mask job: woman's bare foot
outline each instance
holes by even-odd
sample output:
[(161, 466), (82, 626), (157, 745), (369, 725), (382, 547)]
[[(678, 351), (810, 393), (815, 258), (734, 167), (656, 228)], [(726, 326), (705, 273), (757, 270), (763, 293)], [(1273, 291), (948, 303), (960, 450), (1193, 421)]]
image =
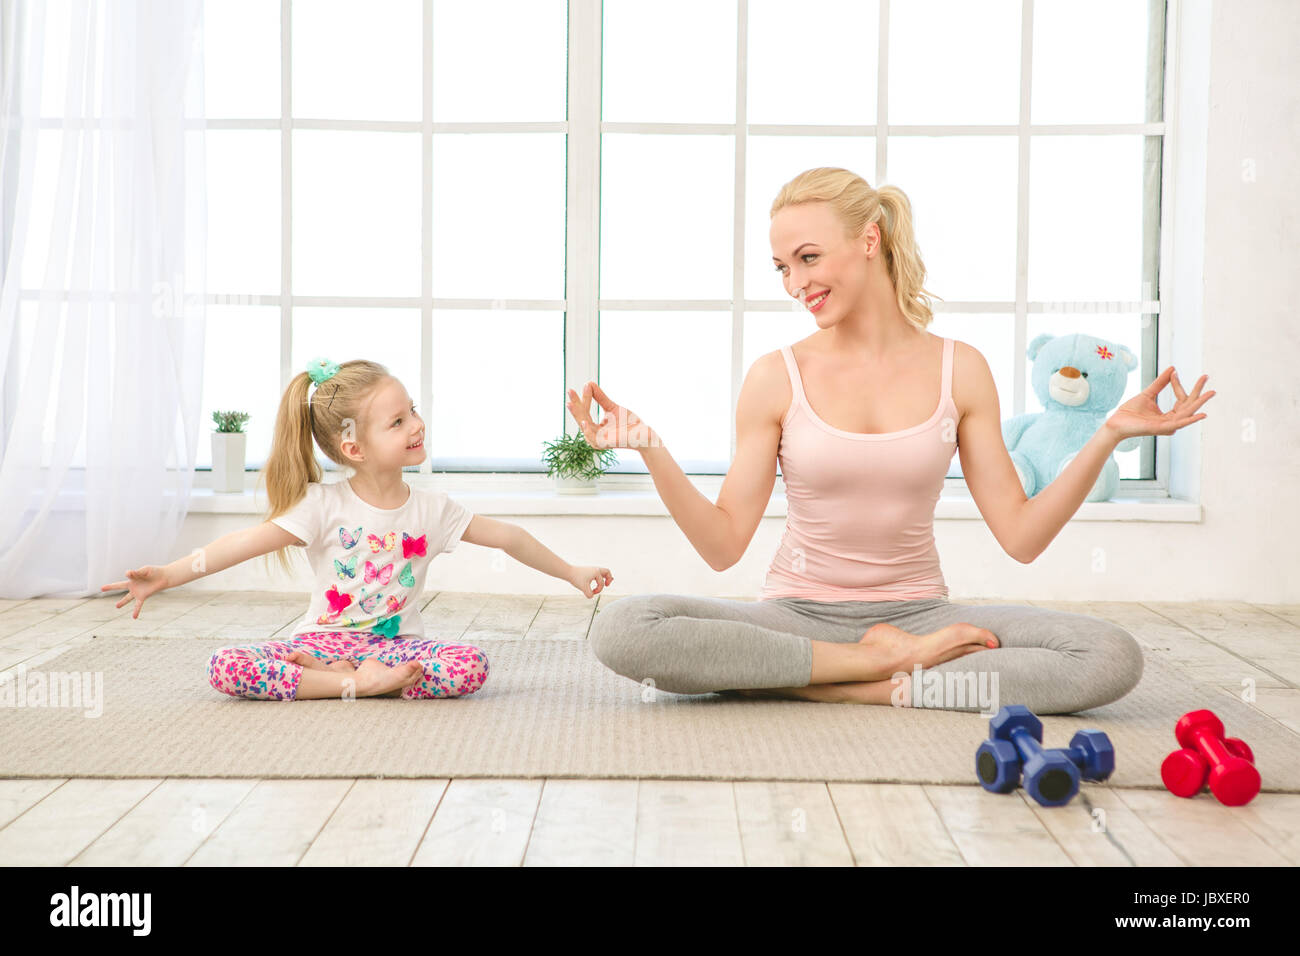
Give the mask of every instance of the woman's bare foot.
[(418, 661), (406, 661), (390, 667), (376, 658), (369, 658), (361, 663), (355, 670), (357, 696), (400, 696), (401, 691), (420, 682), (424, 675), (423, 665)]
[(915, 665), (930, 667), (968, 654), (999, 647), (1001, 643), (991, 631), (965, 622), (951, 624), (929, 634), (914, 635), (886, 622), (880, 622), (868, 629), (858, 643), (867, 649), (873, 662), (880, 665), (878, 672), (867, 675), (866, 680), (885, 680), (900, 672), (911, 672)]
[(813, 684), (802, 687), (747, 689), (738, 689), (733, 692), (745, 697), (764, 699), (796, 699), (820, 702), (838, 702), (846, 699), (842, 693), (839, 684)]
[(849, 682), (812, 684), (801, 687), (750, 689), (735, 690), (734, 693), (745, 697), (806, 700), (816, 702), (831, 702), (909, 706), (911, 678), (909, 674), (899, 678), (869, 682)]

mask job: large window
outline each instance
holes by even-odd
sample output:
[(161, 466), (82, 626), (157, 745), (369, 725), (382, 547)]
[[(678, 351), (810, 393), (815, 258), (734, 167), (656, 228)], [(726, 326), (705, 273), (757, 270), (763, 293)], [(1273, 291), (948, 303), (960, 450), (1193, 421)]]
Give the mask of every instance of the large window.
[[(653, 424), (677, 458), (699, 472), (724, 473), (734, 448), (734, 407), (745, 373), (757, 357), (816, 331), (812, 317), (789, 300), (770, 259), (768, 208), (779, 187), (805, 168), (834, 165), (853, 169), (875, 186), (890, 182), (908, 193), (930, 290), (943, 297), (929, 330), (966, 341), (982, 351), (996, 376), (1003, 418), (1043, 409), (1031, 389), (1026, 344), (1040, 333), (1086, 332), (1126, 345), (1140, 358), (1123, 400), (1133, 396), (1156, 371), (1165, 17), (1164, 2), (1058, 0), (836, 0), (605, 2), (603, 10), (599, 369), (604, 390)], [(1158, 489), (1153, 437), (1118, 457), (1128, 492)], [(643, 470), (635, 452), (618, 452), (627, 470)], [(961, 475), (956, 456), (949, 477)]]
[[(210, 268), (204, 421), (216, 407), (248, 409), (249, 464), (265, 462), (282, 388), (314, 356), (379, 360), (405, 383), (426, 422), (429, 458), (422, 470), (541, 470), (542, 443), (564, 430), (567, 5), (561, 0), (369, 0), (224, 0), (206, 5)], [(207, 465), (208, 444), (200, 442), (200, 465)]]
[[(813, 318), (787, 298), (770, 260), (767, 208), (780, 185), (808, 166), (839, 165), (907, 192), (937, 311), (931, 330), (977, 346), (995, 371), (1004, 418), (1041, 407), (1030, 389), (1025, 347), (1038, 333), (1082, 331), (1116, 340), (1140, 357), (1124, 400), (1157, 372), (1159, 333), (1166, 2), (1161, 0), (506, 0), (224, 0), (206, 5), (209, 208), (209, 311), (203, 425), (217, 407), (249, 410), (249, 465), (264, 463), (282, 387), (313, 355), (380, 360), (405, 382), (428, 424), (426, 471), (542, 472), (542, 442), (572, 428), (562, 390), (592, 379), (651, 423), (690, 474), (724, 474), (734, 451), (734, 408), (745, 373), (758, 356), (814, 332)], [(1167, 466), (1148, 437), (1140, 450), (1117, 455), (1126, 493), (1162, 493)], [(615, 471), (644, 471), (639, 455), (621, 450)], [(200, 467), (208, 466), (209, 442), (199, 441)]]

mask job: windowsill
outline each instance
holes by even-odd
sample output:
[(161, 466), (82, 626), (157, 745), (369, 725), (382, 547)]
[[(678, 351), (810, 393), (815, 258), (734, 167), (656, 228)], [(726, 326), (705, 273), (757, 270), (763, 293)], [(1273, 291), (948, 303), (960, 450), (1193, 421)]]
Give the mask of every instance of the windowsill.
[[(414, 487), (444, 491), (474, 513), (500, 516), (547, 515), (652, 516), (671, 517), (649, 478), (630, 474), (602, 477), (598, 494), (559, 494), (554, 489), (554, 480), (546, 476), (475, 474), (420, 475), (407, 473), (403, 478)], [(1070, 520), (1078, 521), (1201, 522), (1203, 509), (1199, 502), (1170, 497), (1123, 496), (1106, 502), (1085, 502)], [(207, 488), (194, 487), (189, 509), (190, 513), (264, 514), (268, 509), (264, 491), (259, 488), (255, 495), (252, 486), (258, 475), (249, 472), (249, 485), (243, 493), (215, 493)], [(983, 520), (975, 503), (962, 488), (942, 493), (935, 512), (936, 520)], [(695, 476), (691, 483), (712, 502), (717, 499), (723, 476)], [(786, 517), (787, 501), (779, 481), (762, 517)]]

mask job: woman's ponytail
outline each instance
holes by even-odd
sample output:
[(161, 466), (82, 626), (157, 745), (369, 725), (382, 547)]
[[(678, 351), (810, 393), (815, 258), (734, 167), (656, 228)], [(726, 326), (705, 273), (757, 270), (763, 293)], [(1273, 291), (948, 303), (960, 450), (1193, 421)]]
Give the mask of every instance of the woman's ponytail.
[(923, 288), (926, 272), (914, 234), (910, 200), (900, 188), (889, 184), (873, 190), (862, 177), (846, 169), (835, 167), (819, 167), (804, 171), (783, 186), (772, 204), (770, 216), (787, 205), (811, 202), (826, 202), (831, 206), (851, 237), (861, 237), (870, 223), (878, 223), (888, 272), (894, 287), (899, 307), (908, 322), (920, 329), (926, 328), (934, 318), (930, 300), (938, 297)]

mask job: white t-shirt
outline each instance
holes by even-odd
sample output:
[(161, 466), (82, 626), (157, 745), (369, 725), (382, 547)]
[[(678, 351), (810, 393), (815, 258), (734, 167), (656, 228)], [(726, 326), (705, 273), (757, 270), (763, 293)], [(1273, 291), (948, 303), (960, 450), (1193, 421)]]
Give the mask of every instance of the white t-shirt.
[(290, 636), (311, 631), (390, 629), (390, 619), (398, 619), (394, 636), (419, 639), (426, 634), (416, 602), (423, 590), (427, 570), (435, 555), (454, 551), (474, 514), (441, 492), (409, 488), (407, 503), (396, 509), (379, 509), (359, 499), (346, 478), (326, 483), (310, 482), (305, 497), (286, 513), (270, 520), (303, 541), (316, 579), (307, 612)]

